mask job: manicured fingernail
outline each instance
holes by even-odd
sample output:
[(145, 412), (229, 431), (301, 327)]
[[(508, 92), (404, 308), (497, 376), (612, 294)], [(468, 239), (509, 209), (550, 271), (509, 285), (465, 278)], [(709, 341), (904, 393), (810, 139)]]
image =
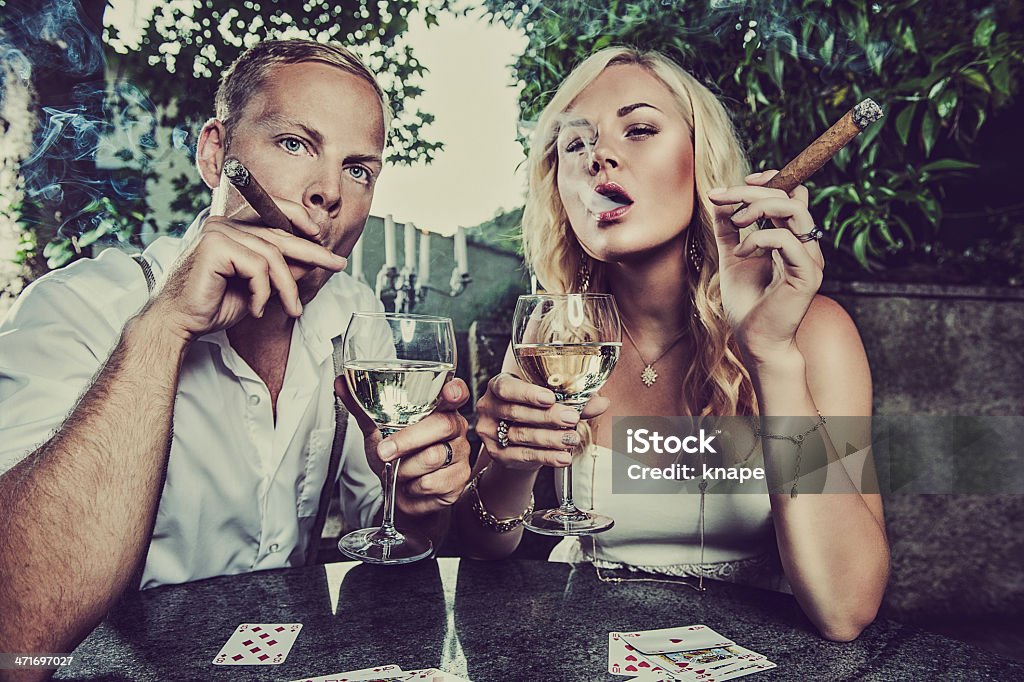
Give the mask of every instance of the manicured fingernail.
[(560, 453), (557, 456), (557, 461), (559, 465), (564, 466), (569, 466), (572, 462), (572, 454), (567, 452), (565, 453)]
[(447, 389), (448, 398), (453, 401), (461, 399), (462, 395), (462, 391), (460, 385), (456, 383), (451, 383)]
[(722, 187), (717, 187), (712, 189), (708, 192), (708, 196), (711, 197), (722, 195), (726, 192), (726, 188)]
[(578, 423), (580, 419), (580, 415), (575, 409), (567, 407), (559, 411), (558, 416), (562, 423), (568, 426), (572, 426)]
[(394, 457), (397, 453), (398, 449), (394, 442), (387, 440), (383, 440), (378, 446), (378, 455), (382, 461), (388, 461)]
[(759, 172), (754, 172), (748, 175), (747, 175), (745, 179), (752, 179), (760, 176), (765, 172), (763, 171), (757, 171)]
[(743, 208), (739, 210), (732, 214), (732, 219), (737, 220), (742, 220), (746, 218), (748, 214), (748, 208)]
[(580, 444), (580, 439), (578, 434), (574, 431), (569, 431), (562, 435), (561, 442), (565, 445), (570, 446), (574, 446)]
[(540, 404), (548, 406), (556, 404), (555, 397), (553, 393), (549, 391), (541, 391), (537, 393), (537, 400)]

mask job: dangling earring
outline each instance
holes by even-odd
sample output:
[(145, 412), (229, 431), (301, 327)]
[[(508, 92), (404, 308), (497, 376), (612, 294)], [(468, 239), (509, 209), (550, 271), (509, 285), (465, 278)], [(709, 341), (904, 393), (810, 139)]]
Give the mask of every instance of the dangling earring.
[(704, 257), (699, 244), (699, 238), (693, 235), (691, 235), (688, 248), (688, 256), (691, 264), (696, 274), (699, 276), (702, 270), (704, 262)]
[(577, 274), (577, 288), (580, 293), (586, 293), (589, 291), (591, 272), (589, 259), (584, 254), (581, 258), (579, 268)]

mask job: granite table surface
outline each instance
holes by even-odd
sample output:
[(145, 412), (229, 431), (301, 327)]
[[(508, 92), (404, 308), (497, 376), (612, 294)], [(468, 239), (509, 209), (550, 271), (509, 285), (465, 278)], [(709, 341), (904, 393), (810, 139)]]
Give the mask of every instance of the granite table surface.
[[(291, 680), (392, 663), (408, 670), (435, 666), (477, 682), (529, 680), (584, 681), (625, 680), (606, 672), (608, 632), (648, 629), (703, 623), (777, 663), (777, 668), (745, 678), (756, 682), (772, 680), (1024, 680), (1024, 665), (917, 628), (885, 620), (876, 621), (853, 643), (834, 643), (821, 639), (790, 595), (710, 581), (702, 594), (683, 585), (645, 582), (606, 583), (598, 580), (592, 567), (524, 560), (489, 562), (442, 558), (394, 568), (344, 563), (244, 574), (149, 590), (126, 597), (76, 650), (74, 664), (57, 671), (53, 679), (137, 681), (164, 680)], [(303, 623), (303, 627), (284, 664), (273, 666), (216, 666), (211, 662), (239, 623)]]

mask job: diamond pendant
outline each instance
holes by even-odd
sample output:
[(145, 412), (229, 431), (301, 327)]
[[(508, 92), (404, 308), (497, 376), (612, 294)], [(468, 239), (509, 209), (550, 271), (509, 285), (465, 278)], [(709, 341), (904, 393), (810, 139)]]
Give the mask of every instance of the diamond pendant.
[(656, 382), (658, 375), (652, 364), (648, 364), (641, 373), (641, 381), (649, 388)]

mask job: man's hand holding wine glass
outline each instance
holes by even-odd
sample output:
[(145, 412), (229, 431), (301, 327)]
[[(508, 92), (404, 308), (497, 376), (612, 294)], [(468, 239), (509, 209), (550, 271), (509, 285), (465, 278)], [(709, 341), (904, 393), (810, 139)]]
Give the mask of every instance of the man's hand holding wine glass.
[[(383, 440), (375, 423), (350, 395), (344, 377), (338, 377), (335, 383), (335, 391), (358, 422), (363, 434), (368, 465), (378, 476), (383, 478), (384, 463), (401, 458), (402, 462), (398, 475), (396, 507), (403, 513), (409, 515), (423, 515), (438, 511), (455, 503), (464, 489), (470, 475), (469, 456), (470, 447), (466, 438), (468, 423), (457, 411), (469, 400), (470, 393), (465, 382), (457, 378), (447, 382), (441, 392), (439, 404), (430, 415)], [(452, 450), (451, 462), (445, 466), (449, 454), (445, 442)]]

